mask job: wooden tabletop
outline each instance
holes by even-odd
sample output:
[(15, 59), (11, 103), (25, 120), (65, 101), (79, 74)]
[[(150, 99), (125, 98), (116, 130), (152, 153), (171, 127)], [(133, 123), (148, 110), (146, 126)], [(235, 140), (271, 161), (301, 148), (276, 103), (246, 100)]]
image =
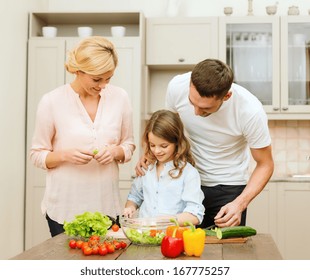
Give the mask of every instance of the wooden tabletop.
[[(161, 253), (160, 246), (142, 246), (130, 244), (128, 243), (128, 247), (125, 249), (115, 251), (114, 253), (103, 256), (98, 255), (84, 256), (80, 250), (76, 249), (70, 249), (68, 246), (68, 238), (65, 234), (61, 234), (47, 240), (40, 244), (12, 258), (12, 260), (81, 260), (85, 259), (90, 260), (161, 260), (166, 259)], [(207, 244), (201, 257), (191, 257), (184, 255), (179, 256), (178, 259), (187, 260), (263, 260), (281, 260), (282, 257), (270, 234), (257, 234), (256, 236), (248, 237), (246, 241), (241, 243)]]

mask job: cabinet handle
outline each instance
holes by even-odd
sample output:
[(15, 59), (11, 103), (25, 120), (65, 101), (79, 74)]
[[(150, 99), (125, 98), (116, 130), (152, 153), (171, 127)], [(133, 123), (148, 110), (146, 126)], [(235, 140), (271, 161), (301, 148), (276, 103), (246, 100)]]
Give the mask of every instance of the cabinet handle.
[(186, 60), (183, 58), (179, 58), (178, 61), (180, 62), (184, 62)]
[(275, 111), (279, 111), (279, 108), (278, 107), (274, 107), (273, 110)]
[(282, 109), (283, 111), (287, 111), (288, 109), (288, 107), (283, 107)]

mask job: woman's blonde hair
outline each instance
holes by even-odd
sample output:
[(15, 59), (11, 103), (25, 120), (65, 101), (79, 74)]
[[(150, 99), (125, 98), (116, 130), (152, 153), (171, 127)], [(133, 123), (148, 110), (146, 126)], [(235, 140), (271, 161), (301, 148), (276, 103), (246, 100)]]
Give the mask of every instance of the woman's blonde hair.
[(145, 129), (142, 139), (145, 151), (146, 157), (153, 161), (157, 160), (156, 159), (150, 148), (149, 141), (149, 133), (152, 132), (156, 136), (160, 138), (164, 139), (170, 143), (172, 143), (176, 145), (173, 161), (174, 167), (175, 168), (169, 171), (169, 175), (173, 178), (179, 178), (182, 174), (184, 168), (187, 162), (188, 162), (195, 166), (195, 162), (193, 158), (192, 154), (190, 150), (190, 144), (184, 133), (184, 127), (182, 122), (178, 114), (168, 110), (160, 110), (153, 113), (150, 119), (147, 123)]
[(71, 73), (76, 73), (78, 70), (91, 75), (101, 75), (105, 73), (110, 71), (114, 71), (118, 63), (118, 57), (114, 45), (110, 41), (103, 37), (99, 36), (94, 36), (83, 39), (73, 50), (69, 51), (67, 61), (65, 65), (67, 71)]

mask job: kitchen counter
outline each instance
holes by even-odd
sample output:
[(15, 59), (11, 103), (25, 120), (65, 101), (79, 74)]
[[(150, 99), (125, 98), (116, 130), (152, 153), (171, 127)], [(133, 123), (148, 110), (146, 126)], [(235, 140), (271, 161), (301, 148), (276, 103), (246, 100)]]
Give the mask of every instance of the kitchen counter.
[(301, 175), (297, 177), (290, 176), (280, 177), (272, 177), (270, 180), (270, 182), (292, 182), (305, 183), (309, 183), (310, 181), (310, 174), (309, 176), (305, 176)]
[[(118, 250), (113, 253), (102, 256), (98, 255), (84, 256), (80, 249), (70, 249), (68, 246), (68, 238), (65, 234), (61, 234), (49, 239), (38, 245), (12, 258), (12, 260), (162, 260), (166, 259), (161, 253), (160, 246), (141, 246), (130, 244), (127, 239), (128, 246), (126, 249)], [(257, 234), (256, 236), (248, 237), (245, 243), (240, 243), (210, 244), (205, 244), (204, 252), (200, 258), (194, 257), (190, 257), (183, 255), (177, 258), (183, 260), (259, 260), (281, 260), (282, 257), (270, 234)]]

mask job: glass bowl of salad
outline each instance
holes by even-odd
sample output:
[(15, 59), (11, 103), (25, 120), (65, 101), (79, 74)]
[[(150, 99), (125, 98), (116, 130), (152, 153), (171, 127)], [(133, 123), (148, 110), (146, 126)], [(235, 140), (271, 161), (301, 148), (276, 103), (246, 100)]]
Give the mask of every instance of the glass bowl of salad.
[(177, 218), (174, 216), (159, 216), (161, 217), (139, 218), (132, 218), (120, 217), (120, 223), (121, 227), (125, 235), (132, 243), (137, 245), (152, 246), (156, 246), (161, 245), (161, 242), (166, 233), (166, 227), (176, 225), (170, 220)]

